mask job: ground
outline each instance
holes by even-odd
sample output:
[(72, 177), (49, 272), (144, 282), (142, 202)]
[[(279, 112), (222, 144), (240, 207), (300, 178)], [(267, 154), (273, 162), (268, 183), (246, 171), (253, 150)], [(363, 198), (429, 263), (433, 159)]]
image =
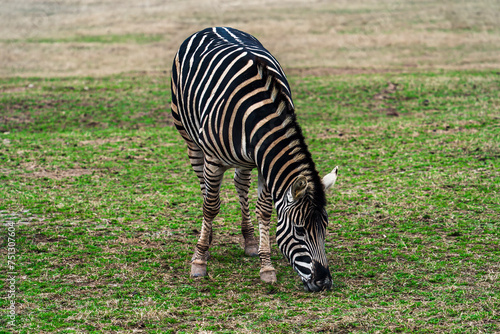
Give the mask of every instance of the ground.
[[(26, 1), (4, 4), (0, 20), (0, 193), (0, 290), (9, 294), (8, 272), (15, 272), (14, 298), (0, 298), (0, 329), (18, 333), (164, 332), (319, 333), (494, 333), (500, 331), (500, 244), (498, 223), (500, 212), (500, 109), (498, 58), (500, 32), (497, 1), (427, 3), (365, 0), (336, 2), (270, 1), (133, 2), (129, 1)], [(326, 248), (334, 285), (331, 291), (314, 294), (303, 292), (300, 280), (280, 254), (274, 242), (272, 260), (278, 271), (278, 284), (263, 284), (259, 279), (259, 259), (244, 257), (240, 233), (238, 200), (228, 172), (222, 190), (222, 210), (217, 219), (207, 278), (190, 279), (190, 260), (201, 225), (202, 201), (195, 174), (190, 168), (184, 142), (174, 128), (170, 112), (169, 67), (177, 47), (190, 33), (210, 25), (229, 25), (253, 33), (277, 56), (289, 77), (299, 122), (321, 175), (340, 165), (338, 182), (327, 195), (329, 220)], [(14, 324), (8, 316), (11, 299), (16, 302)], [(256, 198), (255, 178), (250, 197), (253, 212)]]

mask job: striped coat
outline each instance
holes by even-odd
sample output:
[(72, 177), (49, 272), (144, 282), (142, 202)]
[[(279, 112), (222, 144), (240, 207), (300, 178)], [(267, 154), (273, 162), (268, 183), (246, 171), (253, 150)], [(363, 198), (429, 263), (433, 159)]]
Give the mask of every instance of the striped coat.
[[(212, 223), (220, 208), (219, 191), (223, 173), (229, 168), (236, 168), (235, 185), (238, 192), (242, 211), (242, 231), (245, 241), (245, 254), (250, 255), (259, 255), (261, 262), (261, 279), (270, 282), (276, 281), (275, 270), (270, 261), (269, 227), (273, 201), (278, 215), (277, 242), (282, 252), (297, 272), (308, 290), (316, 291), (331, 287), (331, 280), (324, 247), (324, 240), (327, 223), (325, 190), (336, 182), (337, 168), (321, 181), (295, 116), (291, 92), (285, 75), (277, 60), (269, 53), (255, 37), (235, 29), (219, 27), (206, 29), (189, 37), (181, 46), (175, 57), (172, 70), (172, 112), (177, 129), (187, 143), (190, 161), (199, 179), (204, 201), (202, 230), (193, 257), (191, 275), (196, 276), (206, 275), (207, 256), (212, 237)], [(260, 237), (259, 241), (255, 240), (253, 228), (248, 211), (248, 190), (250, 183), (250, 171), (253, 167), (258, 169), (259, 187), (259, 198), (257, 204)]]

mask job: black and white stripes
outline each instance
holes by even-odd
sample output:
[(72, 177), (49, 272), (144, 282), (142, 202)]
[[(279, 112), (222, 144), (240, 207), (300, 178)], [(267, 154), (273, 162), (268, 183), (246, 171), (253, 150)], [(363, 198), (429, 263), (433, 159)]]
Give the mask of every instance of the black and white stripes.
[[(189, 37), (181, 46), (174, 60), (172, 75), (172, 109), (175, 125), (187, 144), (190, 161), (199, 179), (204, 198), (202, 231), (193, 256), (192, 276), (205, 276), (207, 253), (212, 237), (212, 222), (220, 208), (219, 190), (224, 170), (235, 167), (235, 182), (242, 210), (242, 232), (245, 239), (245, 254), (250, 255), (259, 255), (261, 260), (261, 278), (265, 281), (276, 281), (275, 271), (270, 260), (269, 227), (273, 200), (278, 214), (277, 241), (280, 248), (304, 282), (307, 289), (315, 291), (331, 287), (331, 280), (324, 248), (324, 241), (327, 217), (324, 207), (326, 203), (324, 189), (332, 185), (336, 178), (336, 169), (324, 179), (329, 181), (324, 185), (317, 172), (295, 117), (290, 89), (284, 73), (276, 59), (252, 35), (230, 28), (217, 27), (205, 29)], [(259, 176), (259, 196), (257, 207), (260, 237), (258, 250), (248, 210), (248, 191), (250, 183), (250, 171), (257, 167)]]

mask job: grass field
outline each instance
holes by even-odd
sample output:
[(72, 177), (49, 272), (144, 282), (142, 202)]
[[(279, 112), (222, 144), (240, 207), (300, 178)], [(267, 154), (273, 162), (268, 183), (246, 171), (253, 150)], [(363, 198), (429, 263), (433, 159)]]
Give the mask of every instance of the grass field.
[[(300, 280), (273, 246), (273, 259), (278, 271), (278, 283), (271, 286), (259, 282), (259, 259), (245, 257), (241, 245), (238, 201), (228, 173), (224, 186), (222, 211), (215, 225), (215, 239), (207, 278), (189, 279), (189, 263), (201, 222), (201, 198), (195, 176), (189, 166), (183, 142), (173, 127), (168, 108), (170, 98), (167, 75), (121, 75), (99, 78), (30, 79), (2, 78), (0, 145), (0, 213), (3, 220), (15, 222), (17, 310), (16, 327), (17, 332), (198, 332), (343, 332), (492, 333), (500, 331), (500, 238), (499, 225), (500, 201), (499, 94), (500, 74), (488, 72), (458, 72), (344, 75), (333, 77), (290, 76), (300, 121), (321, 175), (335, 165), (341, 166), (338, 182), (328, 198), (330, 222), (326, 247), (334, 282), (334, 290), (317, 294), (303, 292)], [(7, 227), (1, 231), (1, 264), (7, 265)], [(2, 270), (1, 291), (7, 290), (6, 271)], [(0, 308), (5, 316), (8, 300), (0, 299)], [(1, 316), (1, 327), (7, 327), (7, 317)]]
[(218, 0), (148, 1), (120, 0), (26, 0), (10, 1), (0, 0), (0, 76), (100, 76), (138, 70), (151, 71), (169, 70), (177, 48), (186, 37), (197, 31), (210, 26), (230, 26), (253, 33), (287, 68), (308, 68), (365, 69), (411, 71), (418, 69), (434, 70), (447, 69), (498, 69), (500, 49), (500, 2), (496, 0), (443, 0), (439, 1), (357, 0), (322, 1), (318, 0), (258, 0), (232, 1)]
[[(386, 0), (286, 1), (249, 0), (244, 2), (215, 0), (161, 1), (102, 0), (0, 1), (0, 291), (0, 333), (133, 333), (396, 333), (500, 333), (500, 71), (500, 3), (496, 0), (427, 2)], [(170, 110), (169, 68), (176, 49), (190, 33), (210, 25), (227, 25), (253, 33), (277, 56), (289, 76), (299, 121), (321, 175), (340, 165), (339, 179), (328, 197), (329, 223), (326, 248), (334, 283), (331, 292), (305, 293), (298, 277), (282, 257), (274, 242), (272, 260), (278, 272), (278, 284), (264, 285), (259, 278), (259, 259), (244, 257), (239, 229), (240, 209), (229, 171), (222, 189), (222, 210), (216, 221), (208, 278), (190, 279), (190, 261), (202, 222), (202, 200), (195, 174), (189, 164), (184, 143), (173, 126)], [(10, 317), (10, 290), (15, 291), (15, 322)], [(254, 212), (257, 191), (255, 181), (250, 195)], [(11, 289), (10, 272), (17, 278)]]

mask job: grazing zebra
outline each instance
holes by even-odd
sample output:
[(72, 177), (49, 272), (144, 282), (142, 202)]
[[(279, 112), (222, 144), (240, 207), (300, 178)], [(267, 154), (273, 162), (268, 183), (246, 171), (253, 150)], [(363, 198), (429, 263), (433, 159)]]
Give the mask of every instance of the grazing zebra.
[[(255, 37), (232, 28), (216, 27), (206, 29), (194, 34), (183, 42), (174, 59), (171, 84), (172, 94), (171, 107), (175, 125), (187, 144), (189, 159), (199, 180), (203, 197), (203, 224), (192, 260), (191, 275), (195, 277), (207, 275), (208, 250), (212, 240), (212, 223), (220, 208), (219, 192), (223, 174), (228, 168), (236, 168), (234, 181), (239, 197), (242, 215), (241, 231), (244, 237), (246, 255), (259, 256), (261, 261), (260, 278), (266, 282), (276, 282), (276, 272), (271, 262), (269, 232), (273, 200), (278, 218), (276, 237), (279, 248), (299, 275), (308, 291), (318, 291), (331, 288), (332, 283), (324, 246), (325, 233), (328, 221), (326, 210), (325, 190), (333, 185), (337, 177), (337, 167), (321, 181), (306, 145), (300, 128), (296, 121), (290, 89), (284, 73), (278, 62), (260, 43)], [(256, 210), (259, 225), (260, 239), (257, 244), (249, 214), (248, 193), (252, 168), (258, 168), (258, 198)]]

